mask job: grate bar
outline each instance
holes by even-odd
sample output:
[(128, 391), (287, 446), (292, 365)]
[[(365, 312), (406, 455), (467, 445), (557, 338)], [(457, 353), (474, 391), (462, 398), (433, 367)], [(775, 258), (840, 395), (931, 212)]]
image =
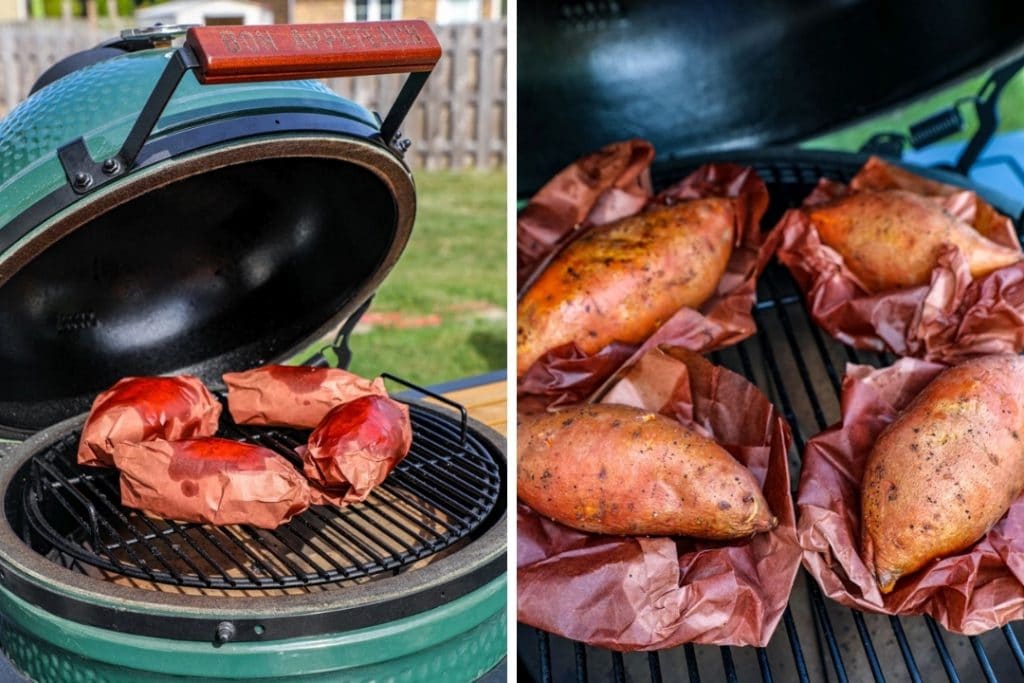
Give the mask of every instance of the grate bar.
[(647, 653), (648, 664), (651, 683), (662, 683), (662, 676), (659, 655), (657, 651)]
[(859, 611), (851, 610), (857, 630), (861, 640), (874, 678), (877, 682), (881, 683), (885, 681), (877, 655), (875, 651), (871, 637), (867, 629), (863, 616)]
[(986, 651), (980, 639), (976, 636), (970, 636), (969, 639), (983, 673), (986, 679), (990, 683), (997, 683), (997, 679), (993, 670)]
[(577, 683), (587, 683), (588, 679), (586, 652), (585, 647), (582, 643), (574, 641), (573, 644), (574, 650), (575, 666)]
[(731, 648), (727, 646), (724, 646), (720, 648), (719, 647), (723, 665), (723, 669), (727, 683), (738, 683), (737, 674), (733, 660)]
[(769, 660), (765, 648), (761, 647), (756, 649), (758, 663), (762, 678), (763, 683), (773, 683), (773, 677)]
[(551, 683), (552, 679), (549, 636), (545, 631), (537, 630), (537, 646), (540, 665), (540, 679), (542, 683)]
[(792, 615), (791, 607), (788, 604), (783, 615), (784, 623), (793, 656), (796, 664), (798, 677), (801, 683), (809, 683), (809, 677), (806, 664), (804, 657), (802, 647), (798, 635), (794, 619)]
[(960, 683), (960, 679), (953, 663), (938, 626), (930, 616), (925, 616), (924, 619), (940, 657), (942, 663), (950, 682), (951, 683)]
[(1016, 635), (1010, 625), (1006, 625), (1001, 629), (1012, 653), (1022, 674), (1024, 674), (1024, 653)]
[(614, 683), (624, 683), (626, 682), (624, 665), (622, 653), (614, 650), (611, 654), (613, 677)]
[(922, 679), (905, 634), (901, 622), (897, 617), (889, 616), (889, 620), (900, 650), (908, 669), (908, 673), (913, 683), (921, 683)]
[(694, 647), (692, 644), (688, 643), (684, 645), (684, 651), (690, 683), (700, 683), (700, 678), (699, 669)]

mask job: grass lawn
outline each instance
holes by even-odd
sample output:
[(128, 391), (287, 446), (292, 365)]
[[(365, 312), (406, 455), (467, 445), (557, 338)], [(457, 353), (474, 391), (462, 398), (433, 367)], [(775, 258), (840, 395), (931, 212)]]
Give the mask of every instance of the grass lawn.
[[(908, 133), (908, 126), (951, 105), (959, 98), (976, 95), (987, 78), (986, 74), (956, 84), (914, 104), (898, 109), (853, 126), (811, 140), (801, 146), (814, 148), (853, 151), (858, 149), (875, 133), (886, 131)], [(999, 100), (1000, 132), (1024, 129), (1024, 72), (1017, 74), (1007, 85)], [(972, 104), (965, 104), (959, 108), (965, 120), (965, 132), (939, 142), (947, 142), (966, 138), (977, 129), (977, 121)]]
[(506, 365), (506, 277), (505, 243), (506, 227), (505, 172), (430, 172), (416, 172), (418, 208), (413, 234), (400, 260), (379, 289), (372, 306), (351, 341), (353, 357), (350, 369), (367, 377), (386, 371), (424, 386), (502, 368)]

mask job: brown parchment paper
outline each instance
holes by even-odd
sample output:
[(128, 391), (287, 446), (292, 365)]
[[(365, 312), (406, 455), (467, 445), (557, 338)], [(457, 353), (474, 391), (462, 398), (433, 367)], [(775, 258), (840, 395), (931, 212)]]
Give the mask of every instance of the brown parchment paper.
[(381, 483), (410, 450), (412, 435), (408, 406), (385, 397), (367, 396), (343, 404), (331, 410), (310, 436), (306, 447), (299, 450), (303, 463), (303, 470), (310, 482), (316, 485), (311, 490), (314, 504), (347, 504), (364, 500), (375, 486)]
[(656, 196), (651, 196), (648, 167), (654, 151), (650, 143), (634, 140), (612, 144), (573, 163), (545, 185), (519, 216), (517, 227), (521, 294), (535, 277), (564, 247), (591, 228), (638, 213), (648, 206), (713, 197), (730, 197), (736, 202), (735, 247), (714, 295), (697, 310), (683, 306), (640, 346), (614, 343), (589, 356), (571, 342), (551, 349), (520, 376), (517, 387), (520, 413), (576, 403), (594, 394), (615, 371), (632, 363), (648, 351), (664, 344), (702, 353), (732, 345), (752, 335), (757, 330), (751, 312), (756, 300), (756, 280), (775, 247), (766, 243), (759, 224), (768, 204), (767, 187), (751, 168), (730, 164), (706, 164)]
[[(771, 241), (778, 241), (777, 258), (788, 267), (803, 290), (813, 319), (836, 339), (857, 348), (894, 353), (952, 364), (976, 355), (1024, 351), (1024, 261), (997, 270), (973, 281), (962, 253), (951, 245), (940, 254), (928, 285), (871, 294), (859, 282), (836, 251), (822, 243), (809, 215), (799, 208), (788, 211), (772, 233)], [(1011, 220), (998, 212), (975, 193), (920, 177), (872, 156), (847, 186), (824, 178), (804, 202), (804, 207), (816, 206), (856, 191), (899, 189), (929, 197), (950, 214), (972, 225), (979, 233), (1001, 245), (1021, 249)]]
[(683, 349), (664, 347), (648, 351), (616, 381), (602, 401), (636, 406), (670, 416), (712, 438), (754, 473), (779, 524), (773, 531), (737, 541), (717, 542), (679, 537), (619, 537), (580, 532), (535, 514), (527, 505), (518, 504), (518, 620), (565, 637), (616, 650), (654, 650), (688, 642), (724, 645), (766, 645), (782, 616), (800, 562), (787, 462), (791, 436), (786, 422), (759, 390), (740, 376)]
[(555, 251), (557, 246), (573, 232), (590, 225), (607, 223), (633, 214), (642, 209), (652, 194), (649, 166), (654, 156), (654, 147), (647, 141), (634, 139), (613, 143), (578, 160), (561, 171), (538, 191), (517, 217), (517, 289), (522, 289), (527, 278)]
[(237, 424), (279, 426), (312, 429), (316, 427), (330, 410), (342, 403), (369, 395), (388, 396), (383, 381), (380, 377), (369, 380), (342, 369), (295, 366), (268, 365), (243, 372), (223, 374), (223, 380), (228, 389), (228, 409)]
[(158, 438), (172, 440), (213, 435), (217, 431), (222, 408), (220, 403), (206, 388), (198, 378), (190, 376), (170, 377), (131, 377), (121, 379), (109, 389), (99, 394), (93, 403), (80, 439), (76, 462), (81, 465), (114, 467), (113, 455), (116, 444), (122, 442), (138, 442)]
[(310, 504), (309, 487), (304, 477), (283, 457), (266, 448), (232, 440), (208, 437), (177, 441), (154, 440), (136, 444), (120, 443), (115, 447), (114, 460), (121, 473), (120, 484), (122, 504), (161, 518), (220, 525), (247, 524), (263, 528), (275, 528), (305, 510)]
[(1024, 495), (1014, 502), (1006, 516), (970, 549), (926, 565), (923, 569), (899, 579), (892, 594), (882, 595), (870, 570), (860, 556), (860, 493), (864, 466), (877, 435), (947, 366), (907, 357), (884, 369), (848, 364), (842, 390), (842, 421), (807, 441), (796, 501), (799, 513), (798, 535), (803, 551), (803, 563), (827, 596), (841, 604), (871, 612), (906, 615), (928, 614), (950, 631), (974, 636), (1024, 616)]

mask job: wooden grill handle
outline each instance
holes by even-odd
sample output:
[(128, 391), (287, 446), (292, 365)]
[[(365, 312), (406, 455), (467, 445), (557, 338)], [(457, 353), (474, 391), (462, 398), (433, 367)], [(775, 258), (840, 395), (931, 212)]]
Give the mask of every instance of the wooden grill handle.
[(402, 20), (298, 25), (232, 26), (193, 27), (187, 31), (185, 43), (194, 53), (198, 62), (197, 77), (202, 84), (214, 84), (432, 71), (441, 55), (441, 47), (428, 23), (417, 20)]

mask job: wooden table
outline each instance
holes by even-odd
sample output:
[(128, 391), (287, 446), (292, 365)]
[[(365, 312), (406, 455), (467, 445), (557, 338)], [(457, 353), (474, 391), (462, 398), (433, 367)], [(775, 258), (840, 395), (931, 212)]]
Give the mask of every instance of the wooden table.
[(471, 417), (491, 427), (502, 434), (507, 436), (507, 379), (503, 379), (495, 381), (487, 381), (486, 383), (446, 392), (444, 396), (461, 404), (466, 407)]

